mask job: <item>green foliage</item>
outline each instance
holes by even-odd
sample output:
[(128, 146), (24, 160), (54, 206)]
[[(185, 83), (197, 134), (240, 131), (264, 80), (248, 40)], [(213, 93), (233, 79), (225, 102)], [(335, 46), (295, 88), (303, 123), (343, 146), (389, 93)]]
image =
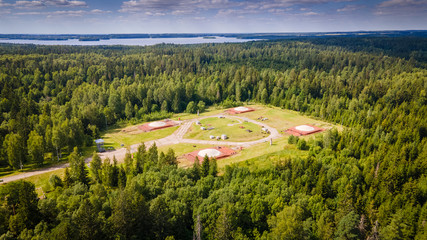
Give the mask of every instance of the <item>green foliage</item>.
[(192, 101), (188, 103), (186, 110), (187, 113), (196, 113), (197, 111), (197, 105)]
[(218, 173), (217, 159), (213, 158), (209, 160), (209, 175), (214, 176), (212, 177), (216, 177)]
[(33, 131), (30, 132), (27, 143), (28, 149), (28, 153), (30, 157), (31, 161), (39, 165), (39, 166), (43, 164), (44, 158), (44, 148), (43, 137), (38, 134), (37, 132)]
[(208, 156), (206, 154), (203, 159), (202, 165), (201, 168), (201, 176), (203, 177), (207, 177), (209, 175), (210, 167), (210, 161)]
[(55, 189), (57, 187), (62, 187), (63, 185), (63, 183), (59, 176), (58, 176), (55, 174), (54, 174), (49, 177), (49, 183), (52, 187), (53, 188)]
[(101, 159), (97, 153), (95, 151), (92, 156), (92, 159), (90, 163), (90, 172), (93, 180), (96, 182), (100, 183), (101, 181), (101, 169), (102, 163)]
[(197, 111), (198, 109), (200, 113), (204, 112), (206, 108), (206, 105), (204, 101), (199, 101), (197, 105)]
[(68, 167), (65, 170), (64, 177), (63, 181), (64, 187), (68, 188), (68, 187), (72, 186), (73, 182), (74, 182), (71, 176), (71, 174)]
[(75, 182), (79, 182), (84, 184), (88, 184), (88, 180), (87, 171), (84, 159), (83, 157), (79, 155), (77, 147), (75, 147), (73, 152), (71, 153), (69, 157), (70, 167), (71, 171), (70, 172), (72, 181)]
[(297, 142), (297, 148), (300, 150), (307, 150), (309, 149), (309, 145), (307, 143), (305, 139), (299, 139)]
[[(166, 45), (143, 47), (120, 47), (24, 46), (2, 45), (0, 59), (0, 164), (18, 168), (28, 160), (40, 164), (44, 152), (61, 158), (63, 153), (69, 153), (70, 169), (66, 169), (63, 181), (64, 188), (59, 187), (47, 194), (49, 198), (37, 200), (34, 185), (24, 182), (9, 183), (0, 188), (0, 235), (5, 239), (131, 239), (200, 239), (358, 239), (425, 239), (426, 232), (427, 120), (427, 99), (425, 59), (420, 55), (425, 49), (412, 38), (327, 38), (316, 39), (182, 46)], [(202, 112), (208, 106), (235, 107), (246, 101), (254, 101), (298, 111), (304, 114), (342, 125), (339, 129), (327, 130), (322, 137), (311, 140), (289, 137), (288, 141), (300, 149), (311, 149), (307, 157), (277, 157), (277, 162), (271, 166), (250, 171), (245, 167), (227, 166), (223, 175), (217, 173), (215, 161), (205, 158), (201, 167), (198, 158), (190, 169), (177, 168), (175, 152), (160, 153), (155, 144), (147, 150), (141, 144), (133, 160), (128, 155), (124, 165), (105, 159), (102, 165), (96, 155), (90, 169), (93, 181), (88, 181), (85, 163), (75, 147), (89, 146), (101, 131), (121, 120), (148, 121), (171, 117), (171, 112)], [(263, 160), (263, 156), (252, 160), (255, 165)], [(58, 185), (57, 177), (52, 177), (54, 185)]]
[(305, 239), (307, 234), (304, 231), (303, 220), (302, 222), (303, 217), (303, 213), (302, 209), (297, 206), (293, 205), (293, 206), (286, 207), (280, 212), (275, 216), (272, 217), (268, 222), (271, 228), (270, 239)]
[(351, 211), (339, 221), (337, 226), (337, 230), (335, 233), (335, 239), (339, 240), (356, 239), (360, 239), (359, 231), (357, 228), (360, 218), (360, 216), (352, 211)]
[(297, 144), (299, 140), (299, 138), (293, 135), (290, 135), (288, 138), (288, 143), (291, 144)]
[(34, 227), (39, 221), (39, 217), (37, 203), (38, 199), (34, 184), (24, 181), (16, 181), (8, 184), (0, 189), (0, 197), (4, 203), (3, 207), (10, 215), (8, 228), (14, 236), (18, 235), (26, 228), (30, 229)]
[(10, 134), (6, 135), (5, 140), (3, 143), (3, 147), (4, 147), (6, 151), (9, 164), (11, 166), (15, 169), (20, 169), (24, 163), (25, 161), (25, 156), (23, 151), (22, 138), (19, 134)]

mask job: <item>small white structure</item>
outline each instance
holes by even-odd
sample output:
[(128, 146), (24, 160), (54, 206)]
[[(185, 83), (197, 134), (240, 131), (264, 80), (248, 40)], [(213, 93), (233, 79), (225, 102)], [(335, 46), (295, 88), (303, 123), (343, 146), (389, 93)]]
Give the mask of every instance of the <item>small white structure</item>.
[(166, 122), (160, 121), (156, 121), (158, 122), (152, 122), (147, 125), (150, 127), (156, 128), (158, 127), (162, 127), (166, 125)]
[(198, 125), (201, 125), (201, 122), (200, 121), (196, 121), (197, 126)]
[(262, 121), (264, 121), (268, 120), (268, 118), (263, 118)]
[(229, 138), (228, 137), (226, 134), (222, 134), (221, 137), (221, 139), (225, 140)]
[(96, 139), (95, 142), (96, 143), (98, 152), (103, 152), (105, 151), (104, 146), (103, 148), (105, 142), (104, 141), (103, 139)]
[(306, 132), (310, 132), (316, 130), (312, 127), (307, 125), (301, 125), (296, 127), (295, 128), (295, 129), (301, 131)]
[(211, 135), (208, 137), (211, 139), (215, 139), (215, 136)]
[(269, 131), (267, 128), (263, 127), (262, 130), (263, 131), (268, 133)]
[(216, 136), (216, 139), (219, 140), (221, 139), (220, 136)]
[(202, 130), (206, 130), (206, 128), (204, 127), (199, 128)]
[(221, 152), (215, 149), (206, 149), (199, 151), (197, 155), (200, 157), (203, 157), (208, 156), (209, 158), (213, 158), (217, 157), (221, 155)]
[(219, 116), (220, 117), (217, 117), (221, 119), (226, 117), (222, 116)]
[(247, 111), (250, 109), (246, 107), (237, 107), (233, 109), (240, 112)]

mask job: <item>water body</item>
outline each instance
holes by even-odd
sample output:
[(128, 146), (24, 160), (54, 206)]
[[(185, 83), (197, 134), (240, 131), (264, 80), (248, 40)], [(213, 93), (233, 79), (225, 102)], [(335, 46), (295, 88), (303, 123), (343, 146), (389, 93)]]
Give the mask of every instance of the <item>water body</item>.
[(26, 44), (47, 45), (63, 45), (88, 46), (111, 45), (117, 45), (140, 46), (146, 46), (160, 44), (164, 43), (169, 44), (191, 44), (214, 43), (238, 43), (243, 42), (254, 41), (254, 39), (241, 39), (226, 37), (206, 38), (200, 37), (195, 38), (145, 38), (123, 39), (113, 39), (94, 41), (79, 41), (78, 39), (58, 40), (36, 40), (14, 39), (0, 39), (0, 43)]

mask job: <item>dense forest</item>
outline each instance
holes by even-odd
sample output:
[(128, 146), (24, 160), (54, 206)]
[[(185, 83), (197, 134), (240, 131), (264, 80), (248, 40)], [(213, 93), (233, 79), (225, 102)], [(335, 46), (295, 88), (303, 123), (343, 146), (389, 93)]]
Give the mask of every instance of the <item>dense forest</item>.
[[(427, 239), (427, 38), (364, 38), (358, 37), (250, 42), (241, 44), (165, 45), (146, 47), (87, 47), (16, 45), (0, 45), (0, 143), (0, 166), (19, 169), (22, 164), (55, 162), (64, 152), (69, 154), (70, 168), (63, 179), (53, 175), (49, 181), (56, 189), (43, 199), (38, 199), (33, 184), (23, 181), (10, 183), (0, 189), (0, 239), (291, 239)], [(175, 152), (160, 153), (155, 146), (148, 149), (142, 146), (133, 160), (128, 154), (123, 165), (100, 160), (95, 154), (88, 170), (78, 149), (90, 145), (102, 130), (120, 121), (146, 121), (163, 118), (173, 112), (196, 111), (210, 105), (237, 106), (243, 102), (256, 102), (298, 111), (304, 114), (346, 126), (343, 131), (332, 130), (308, 144), (308, 158), (282, 158), (267, 170), (249, 171), (246, 167), (227, 166), (219, 177), (215, 160), (196, 162), (192, 168), (177, 168)]]

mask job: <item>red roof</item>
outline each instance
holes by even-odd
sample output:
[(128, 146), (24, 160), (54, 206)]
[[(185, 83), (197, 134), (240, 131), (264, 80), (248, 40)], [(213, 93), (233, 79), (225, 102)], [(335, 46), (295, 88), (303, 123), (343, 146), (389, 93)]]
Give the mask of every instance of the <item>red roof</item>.
[[(297, 126), (287, 129), (286, 132), (295, 136), (300, 136), (307, 135), (319, 132), (324, 131), (324, 129), (316, 127), (317, 126), (308, 125), (307, 124), (303, 125)], [(302, 130), (302, 128), (307, 128), (307, 130)]]
[(255, 109), (248, 107), (243, 107), (247, 109), (243, 110), (239, 110), (235, 108), (233, 108), (226, 110), (227, 113), (235, 115), (233, 114), (239, 114), (249, 112), (255, 111)]
[(210, 149), (215, 149), (221, 152), (221, 155), (220, 155), (214, 159), (220, 159), (228, 157), (237, 153), (233, 150), (227, 147), (218, 146), (216, 147), (201, 149), (197, 150), (190, 153), (185, 154), (185, 157), (189, 160), (193, 162), (194, 162), (195, 158), (198, 157), (199, 161), (202, 162), (204, 157), (199, 156), (198, 153), (203, 150)]
[(162, 126), (154, 126), (156, 127), (150, 126), (150, 123), (146, 123), (142, 125), (138, 126), (139, 129), (145, 132), (149, 132), (155, 130), (171, 127), (176, 125), (176, 121), (175, 123), (173, 120), (165, 119), (167, 120), (160, 121), (158, 122), (163, 122), (166, 124)]

